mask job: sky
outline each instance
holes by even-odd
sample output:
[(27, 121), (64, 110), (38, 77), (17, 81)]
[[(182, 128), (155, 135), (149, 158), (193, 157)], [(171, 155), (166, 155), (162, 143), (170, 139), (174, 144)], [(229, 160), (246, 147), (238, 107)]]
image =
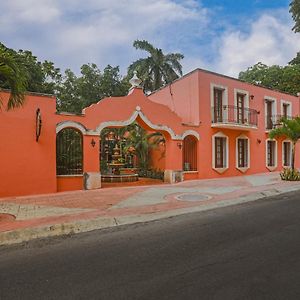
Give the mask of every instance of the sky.
[(239, 72), (258, 62), (262, 62), (268, 65), (276, 64), (285, 65), (300, 51), (300, 33), (296, 34), (291, 30), (293, 23), (289, 10), (289, 0), (151, 0), (14, 0), (1, 0), (0, 19), (0, 41), (8, 47), (15, 49), (31, 50), (41, 60), (51, 60), (62, 70), (69, 68), (78, 74), (83, 63), (96, 63), (101, 70), (107, 65), (120, 66), (121, 73), (125, 74), (128, 66), (135, 60), (147, 54), (132, 47), (133, 41), (137, 39), (146, 40), (166, 53), (179, 52), (185, 56), (182, 62), (184, 74), (199, 67), (230, 76), (237, 77)]

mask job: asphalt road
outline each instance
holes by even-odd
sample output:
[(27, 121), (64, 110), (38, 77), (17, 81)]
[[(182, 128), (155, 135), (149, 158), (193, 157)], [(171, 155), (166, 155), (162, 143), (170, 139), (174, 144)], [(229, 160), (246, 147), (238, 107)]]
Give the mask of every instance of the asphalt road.
[(300, 193), (294, 192), (249, 204), (225, 208), (207, 212), (187, 215), (146, 224), (127, 226), (61, 238), (39, 240), (19, 246), (0, 248), (0, 299), (136, 299), (231, 299), (300, 299)]

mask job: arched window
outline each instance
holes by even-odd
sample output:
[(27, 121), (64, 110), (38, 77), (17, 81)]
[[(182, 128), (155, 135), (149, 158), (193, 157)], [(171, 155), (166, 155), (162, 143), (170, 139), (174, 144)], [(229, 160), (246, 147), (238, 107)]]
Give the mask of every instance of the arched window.
[(66, 128), (58, 132), (56, 139), (56, 163), (57, 175), (74, 175), (83, 173), (83, 159), (82, 134), (78, 130), (71, 128)]
[(188, 136), (184, 138), (183, 145), (183, 170), (186, 171), (197, 171), (197, 140), (195, 137), (191, 136)]

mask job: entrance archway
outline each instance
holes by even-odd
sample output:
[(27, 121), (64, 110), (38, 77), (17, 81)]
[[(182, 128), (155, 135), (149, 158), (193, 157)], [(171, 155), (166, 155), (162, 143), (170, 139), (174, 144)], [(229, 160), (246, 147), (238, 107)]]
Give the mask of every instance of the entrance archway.
[(139, 122), (136, 121), (124, 127), (107, 127), (102, 130), (100, 136), (100, 153), (99, 157), (100, 161), (100, 170), (102, 177), (102, 182), (121, 182), (121, 183), (138, 181), (138, 178), (149, 178), (163, 181), (164, 177), (165, 157), (165, 138), (163, 134), (157, 131), (151, 130)]

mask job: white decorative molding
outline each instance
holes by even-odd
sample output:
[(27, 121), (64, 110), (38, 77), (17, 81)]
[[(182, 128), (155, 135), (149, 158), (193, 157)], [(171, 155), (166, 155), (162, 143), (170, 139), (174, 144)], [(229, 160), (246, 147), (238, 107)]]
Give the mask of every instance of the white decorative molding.
[[(227, 86), (211, 83), (210, 86), (210, 90), (211, 108), (215, 107), (214, 106), (214, 88), (219, 89), (223, 91), (222, 96), (222, 104), (223, 106), (227, 106), (228, 104), (228, 90)], [(228, 109), (224, 110), (222, 108), (223, 120), (227, 120), (228, 118)], [(211, 111), (211, 115), (212, 121), (214, 117), (214, 113), (212, 108)]]
[[(212, 135), (212, 168), (219, 173), (222, 173), (226, 171), (229, 167), (229, 140), (228, 136), (221, 132), (215, 133), (217, 134)], [(226, 146), (225, 144), (226, 150), (226, 163), (224, 167), (223, 168), (219, 168), (215, 166), (215, 137), (221, 137), (226, 138)]]
[[(264, 107), (265, 113), (265, 128), (267, 128), (267, 102), (272, 102), (272, 116), (270, 117), (277, 116), (277, 99), (273, 97), (266, 96), (264, 97), (265, 103)], [(270, 130), (266, 129), (267, 132)]]
[[(237, 107), (238, 107), (237, 95), (240, 94), (244, 95), (244, 109), (249, 109), (249, 92), (245, 90), (239, 89), (234, 88), (234, 106)], [(234, 119), (237, 120), (237, 109), (234, 109)], [(247, 123), (250, 121), (248, 120), (245, 122)]]
[(284, 104), (288, 105), (287, 115), (288, 117), (292, 117), (292, 102), (285, 100), (281, 100), (280, 102), (280, 106), (281, 116), (283, 116), (283, 106)]
[(199, 141), (200, 139), (199, 133), (193, 130), (188, 130), (184, 132), (182, 136), (182, 140), (188, 136), (190, 135), (193, 136)]
[(172, 129), (165, 125), (158, 125), (154, 124), (144, 115), (139, 106), (137, 106), (136, 109), (128, 120), (122, 121), (108, 121), (100, 123), (95, 130), (90, 130), (85, 128), (81, 123), (73, 121), (64, 121), (57, 124), (56, 129), (56, 134), (60, 131), (65, 128), (73, 128), (77, 129), (84, 135), (95, 136), (99, 136), (102, 130), (107, 127), (122, 127), (127, 126), (133, 123), (137, 119), (138, 115), (143, 121), (146, 125), (155, 130), (164, 131), (168, 132), (173, 140), (183, 140), (186, 136), (190, 135), (194, 136), (198, 141), (200, 138), (199, 133), (193, 130), (184, 131), (182, 135), (177, 135)]
[(57, 133), (66, 128), (74, 128), (78, 130), (84, 135), (88, 134), (87, 133), (87, 129), (81, 123), (73, 121), (64, 121), (62, 122), (57, 124), (56, 127), (56, 133)]
[[(244, 173), (250, 168), (250, 141), (249, 137), (243, 134), (236, 138), (236, 169)], [(248, 141), (247, 144), (247, 162), (248, 162), (247, 167), (239, 167), (238, 162), (238, 140), (240, 139), (246, 139)]]
[[(286, 139), (282, 141), (282, 166), (285, 167), (291, 167), (292, 155), (292, 146), (293, 146), (291, 141)], [(284, 143), (289, 143), (290, 145), (290, 152), (289, 156), (290, 156), (289, 158), (290, 164), (289, 166), (285, 166), (284, 163)]]
[[(278, 164), (277, 153), (278, 153), (277, 148), (277, 140), (273, 139), (268, 139), (270, 138), (266, 139), (265, 144), (265, 154), (266, 164), (266, 168), (270, 170), (271, 171), (273, 171), (277, 169)], [(274, 141), (275, 143), (275, 151), (274, 155), (275, 159), (275, 165), (273, 166), (268, 166), (268, 141)]]
[(195, 136), (198, 140), (200, 139), (199, 135), (196, 131), (192, 130), (188, 130), (186, 131), (181, 135), (177, 135), (172, 129), (165, 125), (158, 125), (154, 124), (144, 115), (139, 106), (137, 106), (136, 109), (128, 120), (124, 121), (110, 121), (104, 122), (98, 125), (95, 131), (100, 135), (100, 133), (104, 128), (109, 127), (122, 127), (127, 126), (133, 123), (137, 118), (139, 116), (146, 125), (155, 130), (164, 131), (168, 132), (173, 140), (183, 140), (187, 135), (191, 135)]

